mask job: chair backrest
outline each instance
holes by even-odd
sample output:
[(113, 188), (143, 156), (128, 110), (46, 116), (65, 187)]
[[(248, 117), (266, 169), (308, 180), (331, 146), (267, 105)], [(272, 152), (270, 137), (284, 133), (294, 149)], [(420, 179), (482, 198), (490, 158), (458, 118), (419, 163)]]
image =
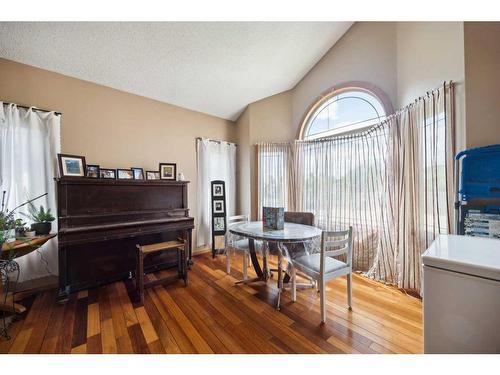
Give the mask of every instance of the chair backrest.
[(227, 223), (229, 227), (232, 223), (233, 224), (240, 222), (248, 222), (249, 220), (249, 214), (245, 214), (243, 215), (229, 216), (227, 219)]
[(284, 213), (284, 221), (287, 222), (307, 225), (314, 226), (314, 214), (309, 212), (295, 212), (287, 211), (285, 212)]
[(323, 273), (325, 261), (325, 257), (332, 257), (339, 256), (345, 254), (347, 259), (346, 262), (348, 266), (352, 266), (352, 251), (353, 245), (352, 226), (350, 226), (349, 229), (341, 231), (323, 231), (321, 239), (321, 255), (320, 272)]

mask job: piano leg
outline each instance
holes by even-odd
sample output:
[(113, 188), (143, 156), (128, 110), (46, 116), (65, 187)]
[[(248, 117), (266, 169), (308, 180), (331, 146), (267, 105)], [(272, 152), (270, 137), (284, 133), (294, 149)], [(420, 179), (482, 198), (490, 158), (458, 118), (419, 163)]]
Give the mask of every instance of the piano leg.
[(193, 266), (192, 253), (192, 229), (188, 229), (190, 230), (187, 230), (188, 251), (188, 254), (186, 254), (187, 259), (187, 263), (188, 269), (191, 269), (192, 264)]

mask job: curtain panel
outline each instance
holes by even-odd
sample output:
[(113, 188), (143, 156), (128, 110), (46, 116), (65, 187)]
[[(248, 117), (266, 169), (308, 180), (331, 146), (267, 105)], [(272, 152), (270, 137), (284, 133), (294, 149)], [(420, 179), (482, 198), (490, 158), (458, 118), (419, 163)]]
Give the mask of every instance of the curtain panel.
[(395, 284), (401, 288), (420, 292), (422, 272), (421, 256), (438, 234), (453, 233), (454, 211), (453, 207), (455, 183), (454, 164), (456, 137), (454, 106), (454, 83), (446, 83), (439, 89), (429, 92), (389, 118), (385, 125), (389, 132), (389, 150), (384, 189), (388, 200), (385, 209), (390, 225), (391, 246), (380, 246), (377, 252), (377, 258), (367, 275)]
[(257, 167), (259, 172), (258, 197), (258, 215), (259, 221), (262, 217), (262, 207), (266, 206), (275, 207), (285, 207), (285, 210), (294, 210), (295, 204), (295, 197), (293, 193), (294, 187), (293, 183), (294, 179), (293, 173), (295, 169), (293, 163), (292, 145), (288, 143), (261, 143), (256, 145), (258, 157), (257, 160)]
[(211, 215), (212, 211), (211, 202), (211, 181), (216, 180), (221, 180), (225, 181), (226, 196), (226, 212), (229, 217), (235, 214), (236, 194), (236, 144), (220, 141), (215, 141), (207, 139), (198, 139), (196, 144), (197, 152), (197, 193), (198, 201), (196, 217), (197, 218), (196, 229), (197, 238), (196, 242), (198, 247), (211, 245)]
[[(51, 210), (55, 217), (57, 213), (54, 177), (57, 177), (57, 155), (60, 151), (60, 117), (51, 112), (47, 113), (21, 108), (13, 104), (6, 105), (0, 102), (0, 191), (6, 191), (6, 205), (9, 210), (31, 198), (46, 193), (46, 196), (34, 202), (37, 208), (41, 205)], [(21, 269), (20, 281), (38, 278), (58, 273), (58, 267), (57, 238), (51, 240), (35, 252), (17, 259)], [(52, 224), (52, 231), (57, 232), (57, 219)], [(23, 207), (18, 212), (28, 213), (27, 207)], [(20, 216), (24, 221), (29, 222), (26, 217)]]
[(445, 83), (442, 87), (427, 94), (401, 110), (390, 116), (386, 120), (359, 133), (310, 141), (297, 141), (287, 144), (261, 144), (257, 146), (259, 165), (259, 209), (264, 205), (283, 206), (289, 210), (314, 212), (316, 219), (316, 225), (323, 229), (336, 230), (352, 225), (354, 230), (353, 268), (371, 277), (405, 289), (420, 292), (421, 284), (421, 255), (438, 234), (451, 232), (453, 220), (455, 129), (453, 83)]

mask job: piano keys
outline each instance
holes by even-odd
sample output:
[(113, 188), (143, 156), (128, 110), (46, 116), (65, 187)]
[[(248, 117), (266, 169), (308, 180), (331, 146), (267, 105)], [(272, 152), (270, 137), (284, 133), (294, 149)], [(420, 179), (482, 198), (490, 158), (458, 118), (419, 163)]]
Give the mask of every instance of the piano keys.
[[(59, 295), (62, 300), (70, 293), (80, 290), (131, 277), (135, 269), (135, 249), (137, 244), (142, 245), (173, 240), (179, 237), (186, 238), (189, 244), (188, 263), (192, 265), (192, 230), (194, 226), (194, 219), (189, 216), (187, 193), (187, 181), (147, 180), (124, 180), (77, 178), (65, 178), (57, 179), (59, 242)], [(166, 253), (149, 256), (145, 262), (145, 271), (149, 272), (165, 268), (177, 266), (177, 257)]]

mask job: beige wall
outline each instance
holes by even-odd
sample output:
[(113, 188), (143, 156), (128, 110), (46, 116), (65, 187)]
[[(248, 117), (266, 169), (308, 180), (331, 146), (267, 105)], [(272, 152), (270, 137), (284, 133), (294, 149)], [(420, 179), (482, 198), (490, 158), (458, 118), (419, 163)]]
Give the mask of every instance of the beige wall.
[(236, 213), (237, 215), (250, 213), (251, 207), (251, 164), (252, 146), (250, 140), (250, 132), (249, 134), (250, 122), (249, 107), (247, 107), (238, 119), (236, 123), (237, 131), (237, 141), (238, 145), (237, 154), (237, 209)]
[(465, 148), (465, 79), (464, 56), (464, 31), (463, 22), (397, 22), (397, 108), (401, 108), (426, 92), (438, 87), (445, 81), (453, 80), (456, 84), (455, 89), (456, 101), (457, 150)]
[(466, 133), (467, 147), (475, 147), (493, 144), (500, 144), (500, 84), (499, 80), (500, 74), (500, 22), (465, 22), (464, 29), (465, 57), (466, 107), (466, 114), (467, 126)]
[(291, 120), (291, 92), (287, 91), (264, 99), (248, 105), (244, 112), (237, 121), (238, 135), (238, 163), (239, 177), (238, 181), (239, 189), (239, 202), (238, 209), (240, 214), (245, 214), (249, 213), (254, 220), (257, 216), (257, 208), (258, 196), (256, 170), (257, 172), (257, 163), (255, 149), (255, 144), (261, 142), (284, 142), (296, 138), (295, 130), (290, 126)]
[(393, 106), (395, 106), (397, 95), (396, 72), (396, 22), (357, 22), (346, 33), (294, 88), (292, 95), (292, 125), (296, 135), (305, 113), (312, 103), (316, 102), (319, 96), (325, 91), (344, 82), (357, 81), (367, 82), (376, 86), (386, 93)]
[(195, 216), (197, 207), (196, 192), (196, 164), (195, 137), (203, 137), (232, 141), (237, 140), (235, 123), (218, 118), (80, 80), (2, 59), (0, 59), (0, 100), (59, 111), (63, 113), (61, 120), (61, 142), (62, 152), (85, 156), (87, 163), (113, 168), (142, 167), (146, 170), (157, 170), (159, 162), (176, 162), (179, 170), (191, 181), (189, 187), (189, 204), (191, 216)]

